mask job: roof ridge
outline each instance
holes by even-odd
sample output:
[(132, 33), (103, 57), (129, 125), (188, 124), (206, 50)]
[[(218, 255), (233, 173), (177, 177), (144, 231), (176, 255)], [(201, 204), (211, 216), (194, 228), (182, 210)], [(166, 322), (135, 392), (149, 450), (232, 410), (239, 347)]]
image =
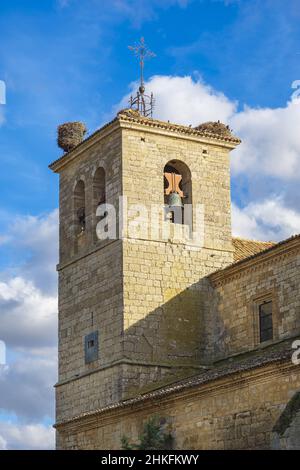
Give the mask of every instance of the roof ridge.
[(210, 137), (213, 137), (219, 140), (229, 141), (239, 143), (242, 141), (237, 137), (232, 134), (227, 136), (222, 135), (206, 130), (200, 130), (195, 127), (190, 126), (182, 124), (173, 123), (169, 121), (165, 121), (153, 118), (146, 117), (135, 113), (130, 113), (130, 109), (125, 109), (117, 112), (117, 119), (125, 120), (140, 123), (147, 125), (154, 126), (160, 125), (163, 127), (170, 129), (183, 129), (188, 132), (192, 134)]
[(230, 264), (224, 268), (218, 270), (214, 272), (208, 276), (212, 278), (230, 270), (231, 269), (241, 265), (266, 254), (270, 252), (275, 251), (279, 249), (283, 246), (288, 244), (296, 240), (300, 240), (300, 234), (295, 234), (288, 238), (278, 242), (271, 244), (264, 249), (257, 252), (241, 258), (234, 261)]
[(261, 243), (262, 244), (274, 244), (274, 245), (278, 243), (278, 242), (270, 240), (271, 241), (264, 241), (253, 239), (244, 238), (242, 237), (232, 236), (232, 239), (237, 240), (249, 242)]

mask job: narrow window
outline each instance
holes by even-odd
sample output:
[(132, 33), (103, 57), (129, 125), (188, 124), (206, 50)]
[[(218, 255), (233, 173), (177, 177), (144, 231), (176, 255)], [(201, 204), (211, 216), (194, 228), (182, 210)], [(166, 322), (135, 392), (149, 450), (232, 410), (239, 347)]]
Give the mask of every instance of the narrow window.
[(267, 301), (269, 302), (264, 302), (263, 304), (259, 305), (259, 322), (260, 338), (260, 343), (271, 340), (273, 339), (273, 329), (272, 306), (272, 301)]
[(96, 226), (101, 218), (96, 216), (96, 212), (98, 207), (99, 206), (106, 203), (106, 179), (105, 170), (100, 166), (96, 171), (94, 176), (93, 183), (93, 210), (94, 230), (93, 228), (94, 236), (94, 240), (97, 241), (96, 230)]
[(95, 331), (85, 336), (84, 342), (85, 356), (85, 363), (87, 364), (92, 362), (98, 359), (98, 331)]
[(96, 171), (94, 176), (93, 185), (93, 189), (94, 209), (95, 209), (99, 206), (97, 205), (104, 204), (106, 201), (106, 191), (105, 184), (106, 186), (105, 170), (101, 167), (99, 167)]
[(86, 225), (85, 202), (85, 186), (84, 182), (81, 180), (77, 182), (74, 192), (74, 207), (75, 229), (75, 233), (78, 235), (83, 232), (85, 231)]

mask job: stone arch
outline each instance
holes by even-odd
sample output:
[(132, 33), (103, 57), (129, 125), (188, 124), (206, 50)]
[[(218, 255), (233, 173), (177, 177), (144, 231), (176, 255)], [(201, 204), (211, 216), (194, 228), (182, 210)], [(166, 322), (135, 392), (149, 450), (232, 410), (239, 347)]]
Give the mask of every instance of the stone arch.
[(97, 209), (98, 205), (106, 202), (106, 173), (104, 168), (102, 167), (98, 167), (94, 174), (93, 179), (93, 209)]
[(94, 173), (93, 178), (92, 190), (93, 192), (93, 236), (95, 241), (97, 241), (96, 230), (96, 226), (100, 218), (96, 216), (96, 211), (99, 205), (106, 203), (106, 173), (104, 167), (98, 167)]
[(73, 193), (74, 193), (77, 186), (80, 181), (81, 181), (85, 184), (84, 185), (86, 184), (86, 180), (84, 175), (81, 175), (77, 177), (73, 183), (73, 185), (72, 189)]
[(86, 223), (86, 214), (85, 191), (85, 184), (83, 179), (79, 179), (76, 183), (74, 188), (73, 195), (73, 210), (75, 234), (76, 236), (85, 231)]
[[(192, 205), (192, 179), (191, 172), (189, 168), (185, 163), (180, 160), (173, 159), (173, 160), (168, 161), (164, 167), (163, 175), (164, 187), (164, 202), (166, 206), (170, 206), (171, 196), (169, 195), (176, 193), (176, 197), (177, 201), (181, 200), (182, 208), (182, 224), (184, 220), (184, 214), (185, 206), (188, 204)], [(173, 214), (170, 219), (172, 222), (176, 222)], [(170, 212), (173, 213), (172, 209)]]

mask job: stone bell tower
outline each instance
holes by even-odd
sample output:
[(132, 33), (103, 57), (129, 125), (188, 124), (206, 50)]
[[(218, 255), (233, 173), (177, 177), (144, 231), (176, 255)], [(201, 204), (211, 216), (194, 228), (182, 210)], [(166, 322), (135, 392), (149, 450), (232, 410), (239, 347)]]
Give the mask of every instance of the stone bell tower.
[[(52, 163), (49, 168), (60, 175), (60, 256), (58, 268), (59, 276), (59, 378), (56, 386), (58, 447), (64, 434), (64, 424), (75, 417), (74, 426), (80, 426), (80, 416), (127, 398), (159, 384), (192, 374), (210, 359), (210, 321), (206, 300), (209, 287), (205, 281), (205, 276), (231, 263), (233, 259), (231, 225), (229, 153), (239, 142), (222, 123), (207, 123), (195, 128), (172, 124), (148, 118), (133, 110), (122, 110), (114, 119)], [(96, 226), (107, 214), (98, 217), (95, 210), (105, 202), (116, 209), (116, 237), (98, 240)], [(181, 212), (190, 210), (191, 218), (187, 224), (174, 219), (174, 211), (168, 205), (171, 199)], [(161, 230), (151, 230), (153, 209), (162, 208)], [(201, 231), (201, 241), (184, 236), (192, 230)], [(139, 229), (130, 230), (130, 221), (139, 214)], [(178, 227), (184, 231), (176, 234)]]

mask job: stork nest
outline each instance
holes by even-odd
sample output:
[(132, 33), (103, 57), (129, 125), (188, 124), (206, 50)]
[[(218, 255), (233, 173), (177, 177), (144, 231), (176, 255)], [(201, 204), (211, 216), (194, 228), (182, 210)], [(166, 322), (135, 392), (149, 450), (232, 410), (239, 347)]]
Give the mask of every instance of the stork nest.
[(119, 115), (123, 115), (129, 117), (131, 117), (140, 118), (141, 116), (140, 112), (138, 110), (131, 108), (126, 108), (121, 110), (117, 113), (118, 117)]
[(66, 152), (68, 152), (74, 148), (82, 142), (84, 138), (84, 136), (87, 131), (86, 126), (81, 122), (69, 122), (58, 126), (58, 130), (57, 145), (61, 148)]
[(231, 137), (233, 135), (229, 126), (224, 124), (219, 121), (215, 122), (211, 121), (200, 124), (199, 126), (195, 127), (195, 129), (203, 132), (207, 132), (218, 135), (227, 137)]

